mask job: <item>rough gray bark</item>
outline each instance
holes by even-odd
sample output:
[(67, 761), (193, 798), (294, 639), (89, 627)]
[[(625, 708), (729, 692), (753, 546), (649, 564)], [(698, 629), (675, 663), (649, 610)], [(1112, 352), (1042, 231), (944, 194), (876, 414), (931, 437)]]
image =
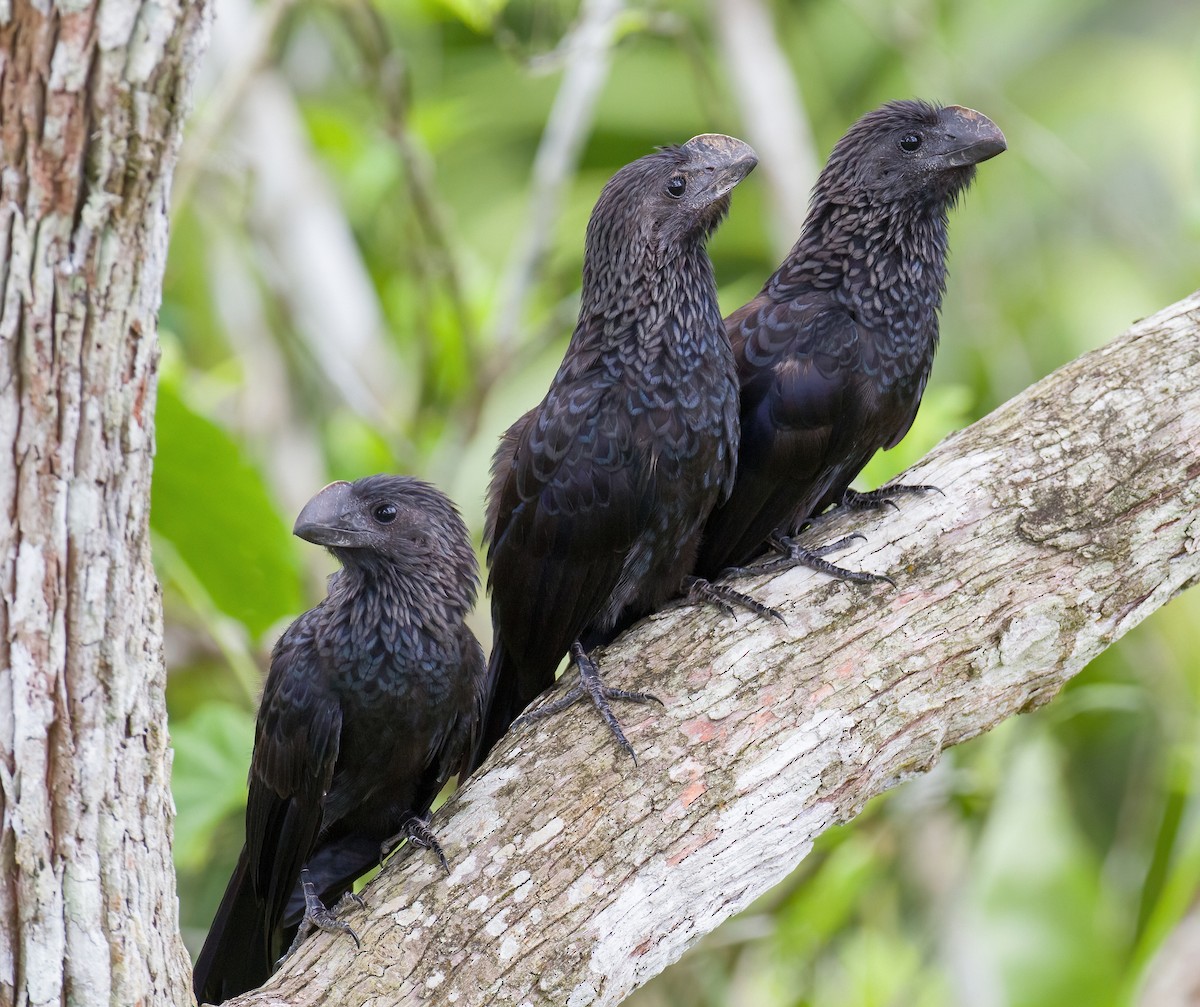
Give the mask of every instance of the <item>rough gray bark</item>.
[(12, 445), (0, 462), (0, 807), (0, 1004), (164, 1004), (189, 1002), (189, 967), (177, 927), (159, 592), (150, 563), (147, 529), (155, 399), (156, 322), (167, 243), (167, 201), (188, 88), (205, 36), (208, 4), (169, 0), (39, 3), (0, 1), (0, 442)]
[(1084, 664), (1200, 575), (1200, 295), (1147, 319), (1109, 346), (1069, 364), (970, 428), (946, 439), (904, 481), (937, 484), (946, 494), (904, 499), (898, 513), (831, 520), (822, 539), (860, 529), (869, 541), (838, 556), (846, 565), (893, 574), (900, 587), (864, 589), (800, 570), (742, 584), (787, 616), (787, 625), (681, 606), (644, 623), (608, 650), (601, 661), (610, 684), (657, 691), (667, 708), (625, 708), (623, 718), (641, 764), (632, 767), (586, 709), (515, 731), (433, 823), (454, 869), (447, 879), (428, 855), (404, 856), (365, 892), (369, 908), (347, 917), (363, 939), (360, 952), (344, 937), (317, 936), (261, 991), (238, 999), (242, 1005), (443, 1004), (615, 1004), (793, 869), (823, 830), (854, 817), (869, 798), (932, 766), (944, 749), (1048, 701)]

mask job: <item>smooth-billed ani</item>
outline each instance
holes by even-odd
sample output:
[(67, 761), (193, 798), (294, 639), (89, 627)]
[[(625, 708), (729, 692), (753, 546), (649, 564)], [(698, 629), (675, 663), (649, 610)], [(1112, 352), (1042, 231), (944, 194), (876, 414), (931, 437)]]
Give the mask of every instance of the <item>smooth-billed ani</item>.
[(527, 704), (552, 684), (559, 661), (570, 652), (582, 681), (565, 699), (590, 696), (623, 747), (633, 754), (606, 700), (648, 697), (606, 689), (585, 650), (619, 620), (647, 613), (680, 591), (693, 565), (701, 527), (709, 512), (732, 486), (738, 434), (736, 371), (717, 302), (714, 276), (704, 243), (727, 211), (731, 191), (757, 163), (753, 149), (737, 139), (710, 133), (648, 155), (622, 168), (604, 188), (587, 226), (580, 314), (565, 357), (544, 399), (506, 431), (493, 462), (486, 526), (494, 634), (484, 726), (467, 768), (476, 766)]
[(486, 668), (480, 646), (464, 622), (477, 592), (477, 565), (464, 524), (452, 503), (436, 488), (409, 477), (377, 476), (327, 485), (303, 509), (293, 530), (298, 537), (330, 549), (342, 566), (330, 579), (326, 599), (292, 623), (275, 646), (257, 719), (246, 814), (246, 842), (195, 968), (194, 988), (199, 1001), (217, 1003), (264, 983), (300, 926), (350, 930), (323, 907), (348, 891), (355, 879), (380, 862), (382, 852), (405, 836), (442, 854), (425, 822), (432, 802), (474, 740), (482, 707)]
[[(836, 145), (815, 186), (802, 234), (788, 256), (756, 297), (725, 319), (739, 373), (741, 434), (736, 481), (730, 497), (709, 515), (695, 572), (706, 578), (756, 557), (775, 534), (793, 532), (833, 503), (873, 505), (905, 487), (892, 487), (877, 494), (855, 494), (848, 486), (878, 449), (896, 446), (913, 423), (932, 364), (939, 336), (938, 315), (945, 287), (949, 211), (974, 177), (975, 165), (1007, 149), (1003, 134), (985, 115), (959, 106), (941, 107), (919, 101), (893, 101), (861, 117)], [(784, 538), (792, 560), (847, 575), (819, 558), (824, 550), (809, 552)]]

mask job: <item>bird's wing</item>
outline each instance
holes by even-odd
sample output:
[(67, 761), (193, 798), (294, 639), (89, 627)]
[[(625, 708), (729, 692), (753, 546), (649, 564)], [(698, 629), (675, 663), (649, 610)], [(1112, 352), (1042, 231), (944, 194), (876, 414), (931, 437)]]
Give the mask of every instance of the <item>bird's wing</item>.
[(494, 627), (509, 659), (499, 681), (490, 683), (490, 691), (515, 689), (521, 707), (552, 683), (555, 669), (570, 646), (601, 611), (618, 583), (629, 549), (648, 520), (653, 501), (642, 447), (636, 443), (630, 411), (619, 407), (611, 385), (594, 379), (554, 389), (538, 408), (525, 415), (506, 435), (495, 459), (488, 514), (490, 579)]
[(893, 448), (906, 436), (914, 422), (920, 405), (929, 375), (929, 368), (925, 368), (916, 376), (911, 385), (903, 390), (903, 394), (895, 397), (897, 402), (901, 404), (903, 411), (899, 418), (899, 422), (882, 445), (884, 449), (889, 450)]
[(817, 297), (780, 302), (761, 295), (726, 320), (738, 365), (741, 401), (741, 436), (735, 485), (729, 500), (714, 512), (706, 527), (698, 572), (713, 577), (724, 567), (747, 562), (760, 551), (768, 536), (801, 510), (810, 513), (834, 476), (830, 463), (871, 392), (862, 377), (863, 349), (858, 323), (843, 307)]
[(259, 713), (251, 765), (246, 820), (249, 867), (256, 896), (264, 902), (268, 933), (277, 927), (301, 871), (312, 852), (323, 823), (323, 802), (332, 778), (339, 751), (342, 721), (341, 707), (329, 687), (311, 631), (320, 606), (293, 623), (276, 646)]
[(451, 776), (462, 771), (465, 757), (477, 740), (486, 704), (487, 665), (481, 647), (471, 630), (464, 625), (459, 633), (460, 663), (454, 678), (464, 683), (467, 700), (453, 714), (442, 719), (439, 731), (430, 738), (425, 765), (415, 791), (412, 812), (419, 817), (427, 814), (439, 792)]

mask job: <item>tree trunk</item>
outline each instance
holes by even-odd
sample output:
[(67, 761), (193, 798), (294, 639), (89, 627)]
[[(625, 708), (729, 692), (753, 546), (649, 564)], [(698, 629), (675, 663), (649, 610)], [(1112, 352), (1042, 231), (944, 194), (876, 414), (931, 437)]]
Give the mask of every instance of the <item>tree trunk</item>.
[(0, 438), (13, 449), (0, 455), (0, 497), (7, 512), (0, 533), (0, 801), (0, 1004), (184, 1004), (190, 1001), (190, 969), (178, 930), (173, 866), (160, 595), (149, 560), (148, 525), (157, 352), (156, 323), (167, 244), (169, 189), (189, 87), (206, 35), (208, 2), (111, 0), (66, 3), (0, 1)]
[(1110, 345), (1063, 368), (965, 431), (951, 436), (906, 476), (906, 482), (935, 484), (945, 493), (903, 498), (898, 512), (838, 517), (820, 530), (823, 541), (859, 529), (868, 542), (838, 555), (846, 565), (893, 575), (900, 586), (864, 589), (800, 569), (740, 585), (784, 612), (787, 622), (719, 615), (710, 608), (676, 607), (640, 625), (603, 654), (602, 667), (613, 686), (654, 689), (667, 707), (622, 707), (623, 720), (640, 759), (636, 767), (618, 750), (593, 713), (582, 708), (515, 731), (433, 822), (454, 870), (448, 879), (427, 853), (405, 854), (365, 891), (367, 907), (346, 916), (363, 941), (360, 951), (344, 936), (316, 935), (262, 990), (237, 999), (240, 1005), (502, 1004), (612, 1005), (679, 957), (687, 947), (788, 874), (826, 828), (854, 817), (869, 798), (932, 766), (944, 749), (1048, 701), (1092, 658), (1200, 575), (1200, 295), (1159, 313)]

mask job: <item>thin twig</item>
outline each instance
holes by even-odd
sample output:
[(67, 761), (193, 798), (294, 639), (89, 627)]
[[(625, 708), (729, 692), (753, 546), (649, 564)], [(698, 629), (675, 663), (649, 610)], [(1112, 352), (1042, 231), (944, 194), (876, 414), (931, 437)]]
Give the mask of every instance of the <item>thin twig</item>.
[(563, 189), (576, 167), (593, 119), (595, 105), (608, 73), (612, 40), (625, 0), (584, 0), (579, 21), (555, 50), (555, 61), (562, 60), (563, 76), (534, 160), (526, 223), (498, 285), (498, 306), (491, 326), (487, 364), (473, 368), (474, 393), (464, 401), (451, 434), (439, 453), (445, 458), (457, 457), (459, 448), (475, 436), (489, 392), (500, 378), (560, 334), (560, 328), (531, 340), (518, 340), (529, 294), (539, 281), (560, 207)]
[(745, 138), (759, 152), (759, 169), (768, 187), (772, 243), (780, 256), (790, 248), (803, 224), (809, 192), (817, 177), (818, 165), (812, 134), (796, 80), (776, 37), (769, 10), (763, 0), (712, 0), (711, 7), (720, 48), (745, 127)]
[[(195, 117), (186, 139), (172, 186), (172, 205), (176, 208), (187, 205), (200, 173), (220, 138), (241, 107), (246, 93), (253, 79), (266, 63), (279, 27), (285, 15), (297, 0), (269, 0), (257, 10), (240, 46), (236, 48), (221, 72), (212, 92)], [(218, 52), (223, 48), (215, 44), (212, 51)]]
[[(412, 209), (427, 243), (426, 250), (432, 255), (418, 264), (444, 283), (462, 337), (469, 363), (469, 373), (478, 373), (482, 368), (478, 330), (465, 294), (454, 251), (451, 227), (437, 191), (429, 156), (414, 139), (409, 126), (411, 95), (402, 50), (389, 43), (386, 53), (376, 66), (376, 76), (386, 115), (387, 131), (400, 159)], [(377, 18), (381, 38), (386, 38), (386, 25)]]
[(593, 120), (595, 104), (606, 79), (610, 63), (610, 51), (616, 23), (624, 5), (622, 0), (584, 0), (579, 21), (562, 47), (566, 53), (565, 70), (534, 161), (527, 222), (499, 285), (499, 305), (491, 331), (497, 359), (503, 360), (516, 338), (529, 294), (539, 278), (566, 182), (577, 165), (580, 153)]

